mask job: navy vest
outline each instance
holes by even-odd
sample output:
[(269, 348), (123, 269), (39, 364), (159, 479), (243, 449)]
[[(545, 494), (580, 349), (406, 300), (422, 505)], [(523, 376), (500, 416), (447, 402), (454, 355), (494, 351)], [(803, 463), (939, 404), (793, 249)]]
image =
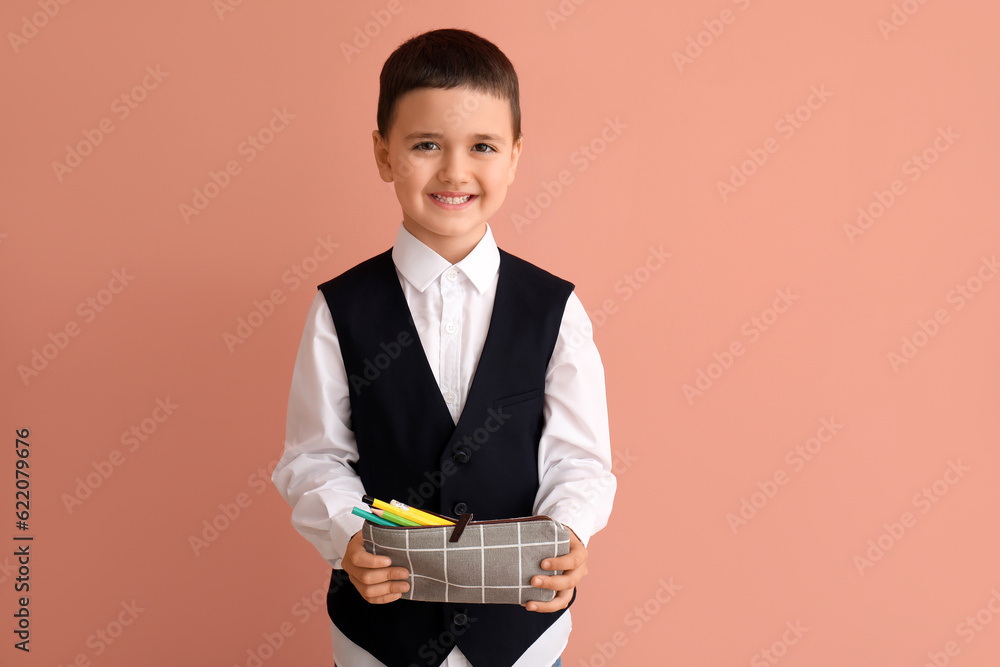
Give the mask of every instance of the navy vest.
[[(394, 499), (451, 516), (472, 511), (476, 520), (531, 516), (538, 487), (537, 449), (542, 430), (545, 372), (554, 347), (566, 303), (574, 285), (501, 250), (498, 283), (488, 333), (460, 420), (455, 425), (424, 353), (396, 273), (389, 250), (320, 285), (335, 324), (350, 385), (351, 422), (360, 453), (355, 468), (368, 494), (384, 500)], [(402, 600), (376, 606), (362, 599), (344, 570), (333, 569), (327, 603), (330, 618), (345, 635), (389, 667), (439, 666), (456, 643), (475, 667), (509, 667), (564, 611), (542, 615), (517, 605), (485, 604), (463, 605)]]

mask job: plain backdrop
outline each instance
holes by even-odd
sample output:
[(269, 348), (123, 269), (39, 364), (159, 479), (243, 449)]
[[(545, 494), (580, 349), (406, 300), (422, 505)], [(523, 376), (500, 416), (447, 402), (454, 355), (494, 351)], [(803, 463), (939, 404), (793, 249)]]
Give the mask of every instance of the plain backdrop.
[[(15, 0), (3, 3), (0, 247), (4, 450), (0, 487), (0, 657), (3, 665), (331, 665), (325, 562), (290, 526), (290, 510), (268, 481), (283, 446), (287, 394), (304, 318), (317, 284), (391, 246), (401, 215), (391, 188), (378, 178), (371, 151), (379, 69), (390, 52), (410, 35), (440, 27), (468, 28), (499, 44), (519, 69), (525, 140), (517, 179), (491, 225), (501, 247), (576, 283), (604, 360), (619, 488), (610, 524), (593, 538), (564, 665), (615, 665), (993, 666), (1000, 651), (998, 428), (1000, 424), (1000, 233), (997, 196), (999, 5), (983, 0), (808, 3), (789, 0), (456, 2), (196, 1), (148, 3)], [(30, 540), (30, 654), (15, 649), (18, 570), (15, 534)], [(16, 528), (16, 430), (29, 430), (30, 519)]]

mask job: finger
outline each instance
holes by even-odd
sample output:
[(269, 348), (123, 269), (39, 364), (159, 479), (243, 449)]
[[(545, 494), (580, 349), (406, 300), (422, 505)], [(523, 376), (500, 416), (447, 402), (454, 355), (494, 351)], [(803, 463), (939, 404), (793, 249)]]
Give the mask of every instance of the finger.
[(364, 585), (374, 585), (389, 581), (408, 580), (409, 574), (405, 568), (396, 567), (394, 568), (380, 568), (370, 569), (366, 568), (354, 569), (348, 572), (352, 581), (356, 580), (360, 582)]
[(377, 568), (386, 568), (392, 566), (392, 561), (388, 556), (371, 554), (363, 549), (359, 549), (354, 552), (349, 561), (356, 566), (372, 569)]
[(559, 591), (552, 600), (548, 602), (530, 601), (526, 606), (527, 610), (542, 613), (551, 613), (566, 608), (572, 599), (573, 593), (573, 589)]
[(388, 569), (387, 579), (392, 580), (407, 580), (410, 575), (406, 568), (398, 567), (393, 567)]
[(377, 599), (390, 597), (396, 595), (409, 591), (409, 583), (405, 581), (386, 581), (370, 584), (351, 576), (350, 579), (354, 586), (365, 599), (371, 601)]
[(536, 588), (560, 591), (574, 588), (579, 582), (583, 575), (574, 574), (578, 571), (573, 571), (575, 572), (562, 575), (556, 575), (536, 576), (532, 578), (531, 585)]
[(541, 568), (547, 570), (563, 570), (563, 571), (575, 569), (583, 565), (586, 561), (587, 556), (586, 551), (580, 552), (575, 552), (571, 551), (568, 555), (555, 558), (547, 558), (541, 562)]

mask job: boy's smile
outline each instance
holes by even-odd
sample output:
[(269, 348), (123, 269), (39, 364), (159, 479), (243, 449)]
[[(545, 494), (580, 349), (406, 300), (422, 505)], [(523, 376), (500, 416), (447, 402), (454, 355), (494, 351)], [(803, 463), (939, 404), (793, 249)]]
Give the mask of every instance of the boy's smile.
[(489, 218), (500, 208), (509, 185), (513, 181), (521, 146), (520, 141), (514, 143), (509, 101), (465, 87), (449, 89), (423, 88), (407, 92), (396, 104), (395, 117), (386, 138), (373, 131), (375, 156), (382, 180), (393, 183), (402, 209), (404, 228), (451, 263), (459, 262), (482, 238)]

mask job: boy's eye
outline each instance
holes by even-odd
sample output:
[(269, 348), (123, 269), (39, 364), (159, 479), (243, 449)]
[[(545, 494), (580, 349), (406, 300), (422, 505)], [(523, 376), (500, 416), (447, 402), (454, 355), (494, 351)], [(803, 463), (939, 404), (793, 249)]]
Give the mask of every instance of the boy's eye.
[[(412, 150), (421, 151), (430, 151), (439, 149), (438, 143), (431, 141), (425, 141), (415, 144), (412, 148)], [(475, 152), (487, 154), (497, 152), (497, 149), (491, 145), (486, 143), (478, 143), (473, 146), (473, 151)]]

